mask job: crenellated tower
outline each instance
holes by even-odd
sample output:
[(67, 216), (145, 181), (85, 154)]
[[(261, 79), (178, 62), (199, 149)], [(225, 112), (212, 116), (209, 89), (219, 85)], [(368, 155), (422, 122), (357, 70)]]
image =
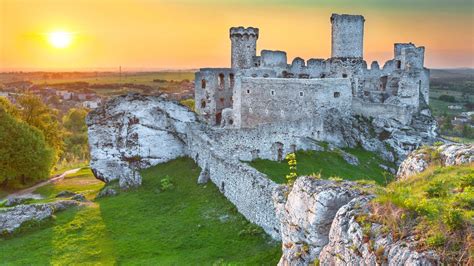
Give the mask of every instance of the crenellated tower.
[(259, 29), (251, 27), (246, 28), (242, 27), (230, 27), (231, 51), (231, 67), (237, 69), (242, 69), (251, 68), (254, 64), (254, 59), (256, 56), (256, 46), (257, 40), (259, 36)]

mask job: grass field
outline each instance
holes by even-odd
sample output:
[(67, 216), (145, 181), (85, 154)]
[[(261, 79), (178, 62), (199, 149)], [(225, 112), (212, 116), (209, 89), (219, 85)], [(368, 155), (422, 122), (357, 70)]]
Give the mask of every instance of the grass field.
[[(297, 172), (298, 176), (316, 174), (320, 173), (322, 178), (339, 177), (348, 180), (362, 180), (360, 179), (374, 180), (379, 184), (384, 185), (393, 179), (393, 176), (381, 168), (378, 164), (383, 164), (387, 166), (394, 167), (393, 163), (386, 162), (374, 153), (359, 148), (354, 149), (343, 149), (347, 152), (355, 156), (359, 159), (360, 165), (356, 166), (351, 165), (344, 160), (341, 155), (334, 151), (300, 151), (296, 152), (297, 168)], [(289, 168), (286, 160), (281, 162), (259, 159), (248, 163), (253, 167), (265, 174), (274, 181), (281, 184), (286, 182), (285, 177), (289, 172)]]
[[(223, 196), (214, 185), (210, 183), (204, 186), (196, 184), (200, 169), (191, 159), (182, 158), (143, 171), (143, 186), (135, 190), (124, 192), (117, 196), (98, 200), (89, 206), (58, 213), (56, 219), (42, 228), (23, 233), (14, 238), (0, 241), (0, 264), (15, 265), (21, 264), (32, 265), (43, 265), (47, 264), (60, 265), (88, 264), (101, 265), (129, 264), (140, 265), (210, 265), (214, 264), (251, 265), (275, 265), (281, 254), (280, 244), (270, 239), (257, 227), (247, 222)], [(41, 189), (39, 192), (46, 196), (50, 196), (63, 189), (78, 191), (84, 191), (82, 182), (88, 183), (91, 190), (95, 179), (88, 170), (82, 170), (64, 184), (56, 184), (51, 187)], [(161, 181), (165, 176), (169, 177), (174, 187), (163, 192), (160, 188)], [(96, 186), (95, 193), (100, 188)]]

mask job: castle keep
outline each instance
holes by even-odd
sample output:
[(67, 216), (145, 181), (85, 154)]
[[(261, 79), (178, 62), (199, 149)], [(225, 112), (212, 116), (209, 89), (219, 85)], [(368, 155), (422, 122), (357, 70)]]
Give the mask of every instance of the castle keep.
[(231, 68), (204, 68), (195, 74), (195, 93), (196, 111), (209, 125), (228, 128), (253, 128), (263, 124), (309, 119), (322, 114), (333, 108), (337, 109), (342, 113), (368, 117), (393, 118), (404, 124), (410, 124), (413, 115), (420, 110), (420, 105), (426, 105), (429, 100), (429, 70), (424, 67), (424, 47), (417, 47), (411, 43), (395, 43), (394, 48), (394, 59), (387, 61), (381, 69), (377, 61), (372, 62), (369, 69), (363, 57), (364, 17), (359, 15), (343, 15), (333, 14), (330, 19), (332, 26), (332, 53), (330, 59), (310, 59), (306, 61), (298, 57), (288, 64), (286, 52), (263, 50), (257, 55), (257, 43), (259, 36), (259, 29), (255, 28), (234, 27), (230, 29), (231, 49)]

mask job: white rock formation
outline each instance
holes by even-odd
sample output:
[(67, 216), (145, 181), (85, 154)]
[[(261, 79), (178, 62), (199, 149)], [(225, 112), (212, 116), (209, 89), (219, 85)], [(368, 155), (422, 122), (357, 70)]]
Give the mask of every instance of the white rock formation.
[(282, 246), (282, 256), (278, 265), (310, 265), (318, 260), (321, 265), (440, 265), (440, 258), (434, 251), (416, 251), (417, 242), (413, 237), (409, 236), (399, 240), (394, 240), (391, 233), (383, 234), (382, 225), (367, 221), (370, 232), (367, 232), (367, 224), (359, 224), (357, 217), (363, 215), (368, 216), (372, 211), (370, 201), (374, 196), (366, 193), (368, 187), (352, 182), (339, 182), (324, 180), (318, 180), (311, 177), (299, 177), (291, 189), (284, 186), (280, 187), (274, 194), (274, 200), (278, 216), (281, 222)]
[(315, 179), (314, 177), (306, 176), (297, 179), (288, 195), (287, 187), (282, 187), (275, 193), (274, 198), (278, 216), (281, 222), (281, 228), (283, 252), (279, 265), (306, 265), (318, 258), (320, 251), (328, 242), (329, 231), (335, 215), (339, 208), (361, 194), (360, 192), (355, 189), (353, 183), (349, 182), (338, 182), (326, 180)]
[(430, 164), (434, 163), (433, 155), (437, 155), (440, 157), (435, 159), (444, 166), (448, 166), (474, 163), (474, 145), (462, 144), (446, 144), (438, 147), (433, 147), (417, 150), (411, 153), (407, 158), (400, 166), (397, 173), (397, 178), (404, 179), (421, 172), (428, 168)]
[(364, 214), (368, 214), (370, 208), (368, 204), (372, 196), (364, 196), (354, 199), (339, 209), (336, 214), (329, 233), (329, 243), (322, 250), (319, 257), (320, 265), (440, 265), (439, 257), (432, 251), (417, 252), (415, 249), (416, 245), (416, 241), (412, 239), (394, 241), (390, 233), (386, 235), (380, 233), (381, 225), (372, 223), (370, 230), (370, 242), (364, 235), (363, 226), (357, 222), (355, 218), (359, 215)]
[(0, 233), (5, 233), (10, 234), (14, 232), (19, 228), (26, 222), (33, 222), (31, 221), (39, 222), (49, 218), (56, 212), (61, 211), (70, 207), (77, 206), (80, 204), (78, 201), (70, 200), (63, 200), (54, 202), (41, 204), (21, 205), (9, 208), (0, 209)]
[(144, 96), (136, 94), (116, 97), (108, 102), (103, 106), (90, 112), (86, 120), (88, 127), (88, 132), (91, 157), (91, 167), (96, 177), (106, 182), (119, 179), (120, 187), (125, 188), (141, 185), (141, 177), (137, 170), (171, 160), (186, 154), (186, 135), (187, 125), (196, 121), (195, 114), (182, 105), (154, 96)]

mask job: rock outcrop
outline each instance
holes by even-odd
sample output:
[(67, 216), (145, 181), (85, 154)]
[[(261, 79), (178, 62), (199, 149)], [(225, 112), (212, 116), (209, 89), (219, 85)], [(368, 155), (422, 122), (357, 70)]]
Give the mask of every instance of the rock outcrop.
[(119, 180), (120, 187), (125, 188), (141, 185), (141, 177), (138, 170), (171, 160), (186, 154), (186, 132), (188, 124), (196, 122), (196, 116), (183, 105), (154, 96), (146, 96), (135, 94), (129, 94), (125, 96), (120, 96), (108, 101), (105, 105), (90, 112), (86, 120), (87, 124), (91, 157), (91, 167), (95, 176), (106, 182), (114, 180)]
[(441, 259), (434, 251), (416, 251), (417, 241), (414, 237), (409, 236), (395, 240), (390, 231), (386, 233), (382, 225), (366, 219), (359, 219), (363, 216), (368, 217), (375, 212), (369, 202), (375, 197), (370, 195), (371, 187), (348, 181), (340, 182), (317, 179), (305, 176), (297, 179), (292, 188), (282, 186), (274, 192), (274, 200), (278, 216), (281, 222), (282, 246), (282, 256), (278, 265), (310, 265), (317, 261), (322, 265), (439, 265)]
[(465, 164), (474, 163), (474, 145), (460, 144), (447, 144), (437, 147), (426, 147), (412, 152), (402, 164), (401, 164), (397, 173), (397, 178), (404, 179), (421, 172), (425, 170), (433, 163), (439, 163), (444, 166), (448, 166)]
[(370, 209), (369, 202), (373, 196), (362, 196), (354, 199), (339, 209), (336, 214), (329, 233), (329, 242), (322, 250), (319, 257), (320, 265), (440, 265), (439, 257), (432, 251), (417, 252), (415, 249), (417, 242), (412, 238), (408, 237), (403, 240), (394, 240), (391, 233), (383, 234), (382, 225), (374, 223), (366, 222), (368, 224), (362, 224), (356, 220), (358, 216), (370, 214)]
[(349, 116), (342, 114), (337, 109), (331, 109), (326, 115), (324, 119), (324, 131), (328, 133), (327, 141), (342, 146), (348, 146), (352, 147), (360, 145), (366, 150), (379, 153), (383, 159), (400, 164), (407, 156), (412, 151), (416, 149), (421, 145), (434, 143), (437, 139), (437, 130), (438, 126), (436, 120), (425, 109), (414, 115), (410, 124), (406, 125), (395, 119), (383, 118), (382, 117), (369, 119), (361, 116)]
[(310, 176), (305, 176), (297, 179), (291, 191), (287, 191), (286, 187), (280, 187), (275, 194), (274, 197), (277, 214), (281, 222), (281, 228), (283, 252), (279, 265), (307, 265), (317, 259), (322, 248), (329, 243), (329, 231), (335, 215), (339, 208), (361, 194), (361, 192), (354, 188), (354, 183), (348, 182), (339, 182), (326, 180), (316, 179)]
[(80, 204), (78, 201), (70, 200), (62, 200), (49, 203), (40, 204), (22, 205), (18, 205), (14, 207), (0, 209), (0, 234), (9, 234), (14, 233), (18, 229), (24, 224), (30, 222), (40, 222), (49, 218), (55, 213)]

